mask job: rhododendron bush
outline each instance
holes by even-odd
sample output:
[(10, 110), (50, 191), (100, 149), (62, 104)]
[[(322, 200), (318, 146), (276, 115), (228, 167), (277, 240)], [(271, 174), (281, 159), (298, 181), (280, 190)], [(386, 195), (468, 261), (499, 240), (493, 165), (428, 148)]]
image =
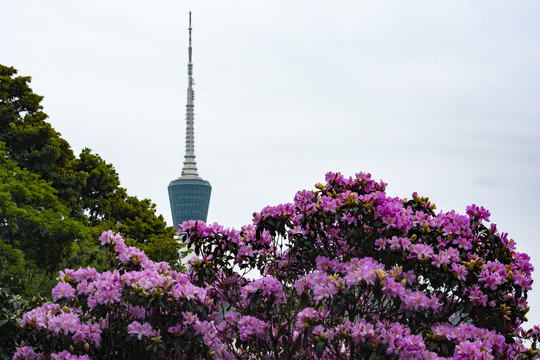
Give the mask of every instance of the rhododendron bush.
[(255, 214), (253, 223), (236, 230), (197, 221), (184, 222), (180, 227), (181, 239), (189, 244), (197, 256), (190, 259), (188, 273), (176, 273), (165, 263), (153, 263), (140, 250), (126, 246), (120, 235), (106, 232), (100, 240), (115, 256), (111, 270), (100, 274), (92, 268), (62, 271), (53, 292), (54, 302), (45, 304), (25, 314), (22, 323), (28, 339), (17, 351), (13, 359), (128, 359), (518, 359), (534, 357), (538, 328), (525, 331), (521, 327), (528, 309), (526, 292), (531, 289), (533, 268), (527, 255), (516, 251), (515, 243), (488, 221), (490, 214), (484, 207), (470, 205), (463, 216), (454, 211), (434, 213), (435, 205), (413, 193), (411, 200), (386, 196), (384, 183), (372, 181), (369, 174), (360, 173), (351, 179), (336, 173), (328, 173), (325, 184), (317, 184), (315, 191), (298, 191), (292, 203), (266, 208)]

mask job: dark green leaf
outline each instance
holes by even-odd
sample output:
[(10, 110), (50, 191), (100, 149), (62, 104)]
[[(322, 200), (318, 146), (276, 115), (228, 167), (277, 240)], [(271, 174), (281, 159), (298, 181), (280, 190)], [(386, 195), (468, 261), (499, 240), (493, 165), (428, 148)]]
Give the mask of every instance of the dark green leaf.
[(316, 344), (314, 349), (315, 355), (318, 357), (316, 358), (321, 358), (324, 352), (326, 345), (326, 343), (321, 341)]

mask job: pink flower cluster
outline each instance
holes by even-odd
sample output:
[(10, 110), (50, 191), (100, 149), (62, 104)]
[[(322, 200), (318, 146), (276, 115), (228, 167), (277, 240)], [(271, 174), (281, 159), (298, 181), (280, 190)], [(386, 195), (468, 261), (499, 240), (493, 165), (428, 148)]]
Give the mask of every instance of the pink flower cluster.
[(95, 321), (81, 322), (81, 311), (77, 309), (62, 308), (57, 304), (44, 303), (43, 305), (24, 314), (21, 324), (22, 327), (31, 328), (35, 328), (39, 330), (44, 330), (49, 332), (56, 336), (61, 334), (65, 335), (69, 335), (75, 344), (89, 342), (99, 347), (101, 340), (101, 327)]
[[(338, 173), (328, 173), (325, 184), (317, 184), (317, 191), (299, 191), (294, 198), (294, 210), (290, 205), (266, 208), (260, 213), (254, 213), (255, 227), (238, 233), (230, 230), (214, 231), (201, 222), (183, 224), (181, 232), (198, 250), (236, 259), (237, 254), (250, 258), (252, 264), (263, 263), (258, 269), (265, 277), (239, 286), (244, 298), (262, 290), (262, 284), (280, 282), (285, 294), (290, 294), (291, 279), (295, 296), (287, 295), (285, 304), (306, 302), (312, 306), (298, 307), (292, 340), (308, 329), (312, 335), (313, 343), (339, 341), (346, 335), (353, 336), (350, 329), (364, 329), (354, 332), (354, 338), (370, 343), (377, 337), (387, 347), (387, 352), (403, 358), (439, 358), (436, 342), (417, 335), (407, 325), (409, 318), (423, 318), (418, 322), (447, 322), (448, 326), (468, 318), (468, 313), (459, 319), (453, 315), (468, 306), (486, 309), (493, 333), (518, 330), (527, 309), (525, 291), (531, 288), (531, 265), (527, 256), (516, 251), (514, 242), (498, 232), (493, 224), (487, 229), (481, 222), (489, 220), (489, 212), (482, 207), (474, 205), (468, 207), (466, 216), (453, 211), (434, 214), (434, 204), (414, 193), (412, 200), (387, 197), (384, 192), (386, 184), (374, 182), (368, 174), (361, 173), (347, 179)], [(523, 347), (506, 343), (499, 338), (489, 338), (491, 342), (498, 341), (498, 346), (479, 345), (481, 356), (487, 358), (496, 353), (522, 353)], [(453, 337), (456, 342), (446, 355), (461, 358), (477, 345), (471, 338)], [(262, 313), (256, 316), (279, 334), (281, 329), (278, 306), (275, 314)], [(241, 301), (237, 305), (252, 316), (251, 302)], [(357, 322), (346, 320), (345, 324), (331, 325), (334, 319), (359, 317)], [(235, 298), (224, 296), (215, 305), (222, 304)], [(222, 337), (236, 331), (228, 324)], [(436, 352), (426, 351), (428, 343)], [(383, 330), (393, 323), (391, 332)], [(277, 251), (283, 245), (287, 251)], [(463, 327), (456, 327), (457, 331), (465, 331)], [(505, 325), (493, 328), (494, 323)], [(238, 248), (231, 248), (229, 244), (236, 244)], [(260, 311), (266, 311), (262, 303)], [(212, 286), (210, 278), (206, 285)]]
[[(111, 232), (104, 232), (100, 239), (103, 245), (108, 246), (116, 255), (119, 269), (99, 273), (92, 268), (74, 270), (68, 269), (60, 272), (59, 283), (52, 289), (53, 299), (56, 303), (46, 303), (23, 315), (21, 326), (30, 331), (49, 334), (72, 349), (77, 349), (81, 352), (88, 352), (91, 346), (99, 350), (102, 346), (102, 333), (113, 327), (124, 326), (126, 335), (138, 340), (160, 338), (160, 329), (154, 329), (148, 321), (138, 321), (167, 315), (165, 310), (149, 309), (143, 305), (130, 303), (125, 294), (138, 294), (146, 302), (153, 296), (170, 296), (171, 300), (197, 303), (197, 306), (207, 307), (213, 300), (207, 296), (205, 289), (196, 286), (191, 283), (188, 275), (172, 271), (167, 263), (154, 263), (139, 249), (126, 246), (123, 239), (118, 235)], [(67, 350), (59, 352), (52, 351), (48, 354), (36, 353), (31, 347), (20, 347), (13, 359), (50, 359), (89, 359), (88, 354), (73, 354)]]
[(283, 291), (283, 285), (275, 278), (271, 276), (266, 276), (266, 277), (252, 281), (243, 287), (242, 290), (243, 295), (247, 297), (251, 294), (255, 293), (260, 292), (264, 299), (270, 299), (272, 296), (275, 304), (285, 303), (286, 301), (285, 293)]
[(238, 322), (239, 340), (246, 341), (250, 339), (259, 339), (266, 340), (269, 336), (269, 325), (263, 321), (251, 316), (243, 316)]
[[(527, 291), (531, 289), (533, 268), (527, 255), (517, 252), (515, 242), (499, 231), (494, 224), (486, 225), (490, 215), (482, 206), (470, 205), (463, 216), (454, 211), (435, 213), (433, 203), (415, 193), (408, 199), (386, 196), (384, 182), (374, 182), (369, 174), (361, 173), (347, 178), (339, 173), (327, 173), (325, 184), (317, 184), (315, 191), (299, 190), (292, 203), (265, 208), (254, 216), (253, 223), (237, 230), (198, 221), (186, 221), (180, 227), (180, 236), (198, 255), (189, 260), (190, 270), (184, 274), (172, 271), (166, 263), (153, 263), (141, 250), (126, 246), (120, 235), (104, 232), (100, 239), (117, 257), (116, 269), (100, 273), (92, 269), (66, 270), (60, 274), (58, 284), (53, 290), (54, 304), (45, 304), (25, 315), (24, 326), (30, 330), (49, 334), (75, 349), (70, 356), (84, 356), (108, 351), (100, 341), (105, 331), (121, 334), (116, 340), (123, 343), (112, 350), (127, 357), (130, 350), (148, 353), (148, 358), (179, 359), (267, 359), (271, 358), (310, 359), (376, 358), (398, 359), (522, 359), (534, 357), (535, 351), (527, 348), (522, 340), (536, 342), (540, 337), (540, 329), (521, 329), (527, 310)], [(36, 352), (28, 347), (20, 347), (16, 359), (31, 359), (60, 354), (57, 349), (46, 354)], [(254, 273), (262, 274), (253, 280), (246, 276)], [(88, 351), (83, 342), (92, 345)]]
[(149, 338), (153, 337), (158, 336), (159, 333), (153, 329), (151, 324), (147, 322), (146, 322), (142, 324), (141, 323), (137, 321), (133, 321), (132, 323), (128, 325), (128, 334), (132, 336), (137, 337), (137, 339), (142, 340), (143, 337)]
[[(30, 347), (26, 346), (22, 346), (16, 350), (16, 352), (13, 357), (13, 360), (44, 360), (46, 359), (45, 355), (41, 353), (37, 353)], [(79, 355), (81, 356), (74, 355), (65, 350), (57, 353), (50, 353), (50, 359), (55, 360), (90, 360), (90, 357), (87, 355)]]
[(499, 263), (491, 261), (488, 261), (487, 264), (484, 264), (480, 273), (479, 282), (484, 283), (484, 287), (493, 290), (497, 289), (497, 287), (505, 282), (508, 275), (504, 264)]

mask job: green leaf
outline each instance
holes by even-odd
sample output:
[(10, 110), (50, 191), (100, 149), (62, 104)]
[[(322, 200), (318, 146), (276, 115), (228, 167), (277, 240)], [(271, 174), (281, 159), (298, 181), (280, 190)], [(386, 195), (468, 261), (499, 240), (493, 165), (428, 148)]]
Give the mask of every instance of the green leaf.
[(326, 345), (326, 343), (321, 341), (316, 344), (314, 350), (317, 357), (317, 358), (321, 358), (324, 352)]
[(435, 341), (432, 342), (431, 341), (427, 347), (428, 350), (431, 351), (435, 351), (439, 345), (439, 343)]
[(443, 355), (446, 356), (450, 355), (450, 352), (448, 346), (445, 342), (442, 342), (441, 345), (441, 350)]
[(505, 326), (505, 322), (501, 315), (496, 315), (495, 318), (495, 330), (501, 333), (504, 332)]

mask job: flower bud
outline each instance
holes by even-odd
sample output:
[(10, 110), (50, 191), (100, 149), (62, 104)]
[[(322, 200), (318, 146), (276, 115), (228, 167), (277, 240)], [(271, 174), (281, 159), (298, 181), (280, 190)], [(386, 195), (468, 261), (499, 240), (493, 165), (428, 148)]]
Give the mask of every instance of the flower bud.
[(345, 285), (345, 281), (341, 278), (337, 279), (336, 280), (334, 283), (335, 286), (341, 291), (345, 290), (346, 286)]
[(131, 263), (134, 265), (138, 265), (140, 262), (141, 261), (140, 256), (136, 255), (135, 255), (131, 257)]
[(507, 280), (510, 281), (513, 279), (514, 275), (514, 273), (510, 270), (509, 272), (508, 270)]
[(153, 288), (151, 293), (153, 298), (156, 299), (157, 299), (161, 297), (162, 290), (159, 288), (155, 287)]
[(321, 342), (319, 341), (324, 341), (328, 339), (325, 335), (323, 331), (319, 331), (319, 333), (318, 334), (314, 336), (315, 340)]
[(387, 274), (381, 269), (376, 269), (372, 272), (376, 275), (377, 279), (377, 280), (381, 281), (385, 278)]
[(150, 339), (156, 344), (162, 343), (161, 335), (157, 335), (159, 336), (153, 337)]
[(190, 265), (194, 268), (196, 268), (200, 267), (200, 266), (202, 262), (200, 258), (194, 258), (189, 261)]

